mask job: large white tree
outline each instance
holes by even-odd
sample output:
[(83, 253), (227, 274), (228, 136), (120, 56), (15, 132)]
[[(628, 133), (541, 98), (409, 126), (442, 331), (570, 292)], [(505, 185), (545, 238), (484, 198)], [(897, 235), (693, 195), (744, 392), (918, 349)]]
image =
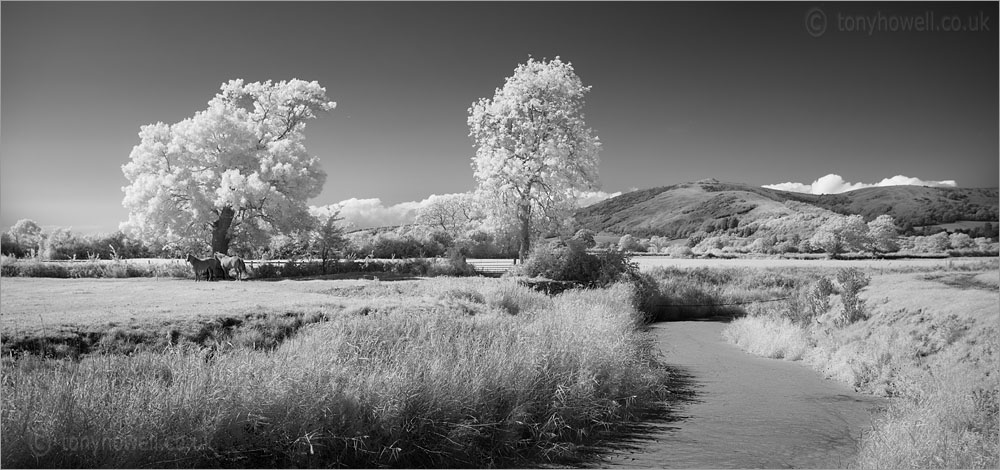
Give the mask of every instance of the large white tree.
[(438, 196), (432, 195), (423, 207), (418, 210), (415, 223), (426, 225), (443, 231), (456, 238), (462, 235), (475, 221), (481, 219), (477, 202), (474, 193), (457, 193)]
[(591, 88), (582, 83), (570, 63), (561, 61), (558, 57), (550, 61), (530, 59), (517, 67), (502, 88), (497, 88), (492, 99), (483, 98), (473, 104), (469, 111), (468, 125), (477, 149), (472, 163), (478, 185), (477, 192), (494, 224), (498, 226), (516, 225), (519, 239), (519, 255), (523, 260), (528, 255), (532, 236), (547, 225), (560, 222), (574, 209), (578, 191), (598, 190), (599, 138), (585, 125), (583, 112), (584, 96)]
[(213, 251), (226, 253), (233, 238), (256, 244), (265, 243), (272, 234), (309, 229), (316, 223), (309, 214), (306, 201), (320, 193), (326, 177), (318, 158), (307, 153), (303, 133), (307, 121), (333, 109), (337, 104), (328, 100), (325, 89), (315, 82), (294, 79), (289, 81), (245, 83), (241, 80), (232, 80), (222, 85), (219, 93), (208, 102), (208, 108), (172, 126), (161, 122), (140, 127), (140, 144), (133, 148), (129, 162), (121, 167), (130, 184), (124, 187), (123, 205), (129, 210), (129, 220), (121, 225), (121, 229), (149, 243), (162, 245), (209, 241)]
[(821, 248), (832, 257), (848, 251), (859, 251), (863, 250), (867, 242), (868, 227), (865, 223), (863, 217), (859, 215), (843, 216), (838, 215), (833, 217), (821, 226), (817, 230), (809, 240), (810, 245)]
[(870, 221), (867, 225), (868, 229), (867, 239), (869, 251), (878, 252), (885, 253), (899, 251), (898, 238), (898, 231), (894, 219), (891, 215), (883, 214)]

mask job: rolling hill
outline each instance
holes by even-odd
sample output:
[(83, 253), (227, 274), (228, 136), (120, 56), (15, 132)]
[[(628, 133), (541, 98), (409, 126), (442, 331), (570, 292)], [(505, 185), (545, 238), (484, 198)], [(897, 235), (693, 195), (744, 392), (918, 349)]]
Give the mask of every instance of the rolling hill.
[(938, 224), (964, 220), (997, 221), (1000, 194), (996, 188), (978, 189), (901, 186), (873, 187), (832, 195), (814, 195), (783, 191), (737, 183), (727, 183), (711, 179), (630, 192), (578, 210), (575, 216), (580, 225), (595, 231), (619, 234), (629, 233), (640, 237), (657, 236), (684, 238), (698, 231), (740, 233), (744, 236), (762, 230), (779, 232), (783, 235), (811, 233), (818, 225), (834, 214), (859, 214), (870, 220), (882, 214), (892, 215), (901, 227)]

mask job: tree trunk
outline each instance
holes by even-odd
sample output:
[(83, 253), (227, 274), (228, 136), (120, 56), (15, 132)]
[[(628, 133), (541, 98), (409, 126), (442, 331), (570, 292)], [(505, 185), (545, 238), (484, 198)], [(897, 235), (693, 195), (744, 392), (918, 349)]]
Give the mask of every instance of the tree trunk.
[(235, 213), (231, 207), (227, 206), (221, 210), (218, 220), (212, 224), (213, 231), (212, 236), (212, 255), (217, 252), (225, 254), (228, 254), (229, 244), (231, 240), (228, 233), (232, 223)]
[(520, 228), (520, 244), (518, 256), (522, 263), (527, 259), (530, 252), (530, 221), (531, 217), (530, 210), (530, 203), (528, 204), (521, 204), (518, 211), (518, 217), (521, 225)]

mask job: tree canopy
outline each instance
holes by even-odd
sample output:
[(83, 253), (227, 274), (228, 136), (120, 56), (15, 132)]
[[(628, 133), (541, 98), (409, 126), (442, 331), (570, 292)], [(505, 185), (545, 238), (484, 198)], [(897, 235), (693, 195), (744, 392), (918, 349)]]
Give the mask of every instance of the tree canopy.
[(584, 96), (591, 89), (582, 83), (570, 63), (561, 61), (558, 57), (550, 61), (530, 59), (517, 67), (502, 88), (497, 88), (492, 99), (483, 98), (473, 104), (469, 111), (468, 125), (477, 149), (472, 163), (478, 186), (477, 191), (494, 225), (517, 225), (520, 242), (519, 253), (522, 259), (528, 255), (531, 239), (544, 226), (564, 221), (575, 205), (577, 191), (598, 190), (599, 138), (585, 125), (583, 112)]
[(431, 197), (427, 204), (418, 211), (416, 218), (417, 223), (429, 226), (447, 233), (454, 238), (461, 236), (471, 226), (473, 222), (480, 219), (478, 205), (473, 193), (457, 193)]
[(828, 254), (834, 257), (842, 253), (850, 251), (859, 251), (863, 249), (867, 240), (868, 227), (865, 223), (863, 217), (858, 215), (850, 216), (834, 216), (821, 226), (810, 239), (809, 243), (813, 246), (820, 248)]
[(16, 248), (19, 252), (26, 253), (32, 250), (36, 250), (36, 254), (41, 247), (44, 237), (43, 230), (34, 220), (28, 219), (20, 219), (9, 229), (7, 233)]
[(189, 244), (193, 241), (210, 242), (212, 251), (227, 253), (231, 240), (238, 238), (248, 243), (265, 243), (274, 233), (286, 233), (311, 227), (315, 222), (309, 214), (306, 200), (319, 195), (326, 178), (318, 157), (308, 155), (304, 143), (304, 129), (307, 121), (335, 108), (336, 104), (328, 100), (325, 89), (315, 82), (294, 79), (289, 81), (245, 83), (241, 80), (232, 80), (223, 84), (206, 109), (176, 124), (159, 123), (142, 126), (139, 133), (140, 143), (133, 148), (129, 162), (121, 167), (130, 184), (122, 188), (125, 195), (123, 204), (129, 211), (129, 220), (120, 228), (154, 245)]

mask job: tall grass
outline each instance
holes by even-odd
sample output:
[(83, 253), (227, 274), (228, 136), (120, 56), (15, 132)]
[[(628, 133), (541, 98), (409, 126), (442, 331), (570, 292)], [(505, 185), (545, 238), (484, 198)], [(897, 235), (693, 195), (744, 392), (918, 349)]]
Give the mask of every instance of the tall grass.
[(732, 325), (723, 331), (723, 337), (731, 343), (752, 354), (770, 358), (792, 360), (797, 360), (801, 359), (810, 346), (807, 332), (801, 327), (794, 324), (789, 318), (781, 317), (752, 316), (735, 320)]
[(160, 352), (143, 351), (132, 355), (95, 355), (76, 362), (25, 358), (3, 372), (2, 465), (15, 467), (124, 466), (224, 466), (481, 467), (522, 465), (531, 461), (582, 457), (584, 446), (651, 405), (663, 391), (666, 372), (655, 363), (653, 338), (637, 330), (641, 316), (630, 306), (631, 290), (620, 284), (605, 290), (575, 291), (550, 299), (508, 281), (495, 281), (491, 290), (448, 280), (417, 288), (413, 295), (430, 295), (436, 302), (404, 302), (395, 308), (359, 309), (307, 327), (272, 350), (236, 347), (214, 351), (173, 347)]
[(718, 316), (740, 316), (746, 313), (746, 307), (760, 301), (768, 302), (787, 298), (795, 294), (796, 290), (816, 275), (810, 271), (794, 274), (771, 269), (731, 268), (703, 268), (687, 269), (672, 267), (658, 267), (647, 273), (655, 282), (657, 292), (655, 296), (652, 316), (658, 321), (683, 319), (706, 318)]
[(193, 278), (191, 266), (181, 260), (173, 260), (169, 262), (139, 262), (124, 260), (109, 261), (96, 259), (77, 262), (66, 261), (62, 262), (44, 261), (37, 259), (19, 259), (3, 256), (0, 259), (0, 275), (7, 277), (38, 277), (61, 278), (118, 278), (141, 277), (170, 277)]
[[(251, 275), (256, 278), (285, 278), (368, 272), (423, 276), (475, 276), (475, 270), (461, 257), (444, 258), (416, 258), (393, 260), (347, 260), (329, 261), (325, 264), (320, 261), (298, 260), (260, 264)], [(183, 260), (170, 260), (166, 262), (136, 261), (117, 259), (112, 261), (95, 259), (87, 261), (44, 261), (37, 259), (19, 259), (2, 255), (0, 259), (0, 275), (7, 277), (93, 278), (165, 277), (194, 278), (191, 266)]]
[[(839, 295), (831, 292), (827, 302), (817, 302), (816, 296), (828, 290), (815, 283), (786, 304), (749, 307), (747, 316), (733, 321), (723, 332), (724, 338), (748, 352), (768, 357), (801, 360), (829, 377), (851, 384), (858, 391), (891, 398), (889, 408), (875, 418), (872, 430), (863, 436), (856, 466), (863, 468), (997, 468), (1000, 464), (1000, 370), (1000, 335), (997, 330), (996, 289), (963, 282), (958, 289), (948, 283), (956, 278), (973, 278), (977, 275), (942, 272), (929, 276), (911, 270), (904, 274), (886, 274), (863, 293), (868, 277), (862, 273), (842, 271), (838, 277)], [(986, 264), (990, 276), (996, 276), (996, 263)]]
[(862, 468), (1000, 468), (1000, 384), (995, 373), (984, 381), (980, 371), (959, 367), (924, 373), (920, 378), (908, 377), (899, 386), (906, 389), (899, 399), (891, 401), (888, 409), (874, 420), (872, 432), (865, 434), (856, 466)]

